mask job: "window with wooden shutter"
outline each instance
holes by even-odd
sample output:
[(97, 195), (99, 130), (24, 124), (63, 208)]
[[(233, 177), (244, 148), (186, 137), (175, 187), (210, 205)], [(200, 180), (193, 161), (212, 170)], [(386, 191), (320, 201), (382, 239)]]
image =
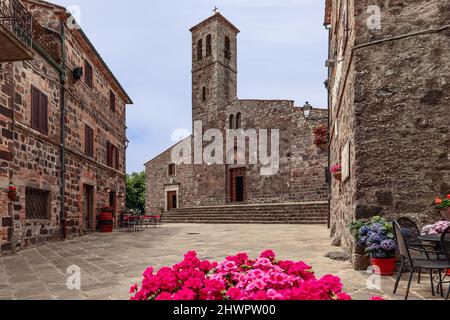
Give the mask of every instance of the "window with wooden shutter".
[(31, 114), (31, 127), (36, 130), (44, 134), (48, 134), (48, 97), (36, 88), (32, 86), (31, 92), (32, 90)]
[(117, 170), (119, 169), (119, 159), (120, 161), (119, 151), (117, 147), (109, 142), (107, 144), (107, 164), (108, 166)]
[(110, 109), (114, 114), (116, 111), (116, 97), (114, 93), (112, 92), (114, 91), (110, 91)]
[(89, 62), (85, 61), (85, 83), (91, 88), (93, 88), (93, 69)]
[(93, 129), (86, 125), (85, 128), (85, 155), (87, 155), (89, 157), (93, 157), (94, 155), (94, 149), (93, 145), (94, 141), (94, 133)]

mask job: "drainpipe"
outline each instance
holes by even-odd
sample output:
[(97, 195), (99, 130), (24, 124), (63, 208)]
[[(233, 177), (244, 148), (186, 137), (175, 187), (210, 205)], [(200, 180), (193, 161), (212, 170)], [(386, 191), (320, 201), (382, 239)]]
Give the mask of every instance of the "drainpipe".
[(66, 62), (65, 39), (65, 34), (64, 21), (61, 19), (60, 26), (61, 54), (61, 68), (59, 73), (60, 75), (60, 133), (61, 153), (60, 160), (61, 164), (60, 175), (60, 230), (61, 241), (66, 239), (66, 227), (65, 204), (65, 156), (66, 151), (65, 142), (65, 93), (66, 71)]

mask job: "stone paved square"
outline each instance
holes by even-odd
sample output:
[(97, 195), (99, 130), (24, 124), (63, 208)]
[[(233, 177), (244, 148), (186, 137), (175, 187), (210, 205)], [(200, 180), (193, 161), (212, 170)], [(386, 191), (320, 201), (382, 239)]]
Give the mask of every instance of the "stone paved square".
[[(177, 263), (187, 251), (196, 250), (202, 259), (220, 260), (230, 255), (245, 251), (253, 257), (259, 254), (262, 250), (269, 249), (276, 251), (280, 259), (304, 260), (311, 265), (319, 276), (330, 273), (342, 277), (346, 291), (356, 299), (367, 299), (374, 295), (380, 295), (387, 299), (402, 299), (406, 283), (402, 281), (398, 295), (392, 295), (394, 281), (393, 277), (383, 277), (382, 282), (382, 291), (368, 290), (366, 284), (369, 275), (363, 272), (357, 272), (353, 270), (350, 263), (331, 260), (325, 257), (326, 253), (340, 250), (330, 245), (329, 232), (324, 226), (286, 225), (211, 225), (189, 224), (170, 224), (136, 233), (116, 232), (109, 234), (94, 233), (87, 236), (64, 242), (55, 242), (23, 251), (16, 255), (0, 257), (0, 299), (13, 299), (118, 300), (129, 298), (128, 290), (131, 285), (140, 281), (142, 273), (147, 266), (160, 267)], [(66, 284), (66, 269), (73, 264), (82, 268), (81, 290), (68, 290)], [(413, 283), (410, 299), (441, 299), (432, 296), (428, 279), (425, 275), (421, 284)]]

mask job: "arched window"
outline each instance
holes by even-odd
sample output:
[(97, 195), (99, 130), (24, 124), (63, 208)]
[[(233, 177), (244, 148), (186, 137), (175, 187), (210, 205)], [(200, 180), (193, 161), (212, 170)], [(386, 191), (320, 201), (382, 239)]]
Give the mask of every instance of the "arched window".
[(207, 57), (211, 55), (212, 51), (212, 37), (209, 33), (206, 38), (206, 55)]
[(206, 96), (206, 87), (203, 87), (202, 90), (202, 101), (205, 102), (207, 97)]
[(225, 48), (224, 52), (225, 56), (226, 59), (230, 59), (231, 57), (231, 44), (230, 39), (227, 35), (225, 38)]
[(197, 59), (198, 61), (202, 60), (203, 56), (203, 39), (199, 39), (197, 43)]
[(230, 115), (229, 120), (229, 129), (235, 129), (234, 122), (234, 115)]
[(241, 129), (242, 125), (241, 113), (238, 113), (236, 116), (236, 129)]

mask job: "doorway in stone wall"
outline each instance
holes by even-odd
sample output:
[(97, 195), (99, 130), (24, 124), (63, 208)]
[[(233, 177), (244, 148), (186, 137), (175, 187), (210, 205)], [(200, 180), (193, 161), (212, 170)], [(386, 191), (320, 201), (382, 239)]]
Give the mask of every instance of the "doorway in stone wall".
[(115, 191), (111, 191), (109, 194), (109, 206), (114, 209), (113, 214), (114, 220), (117, 221), (116, 207), (117, 201), (117, 195)]
[(178, 206), (177, 191), (168, 191), (167, 194), (167, 209), (168, 211), (173, 209), (177, 209)]
[(91, 230), (93, 229), (94, 207), (94, 189), (92, 186), (88, 185), (83, 185), (83, 229), (86, 230)]
[(245, 168), (237, 168), (235, 169), (230, 169), (229, 176), (229, 184), (230, 198), (230, 202), (241, 202), (245, 201)]

